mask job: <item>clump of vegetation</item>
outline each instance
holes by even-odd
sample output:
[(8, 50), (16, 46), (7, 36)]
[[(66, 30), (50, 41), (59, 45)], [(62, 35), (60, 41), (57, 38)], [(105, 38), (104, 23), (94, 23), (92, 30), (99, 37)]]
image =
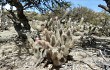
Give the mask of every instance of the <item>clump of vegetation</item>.
[[(64, 18), (65, 19), (66, 18), (67, 19), (71, 18), (73, 22), (74, 21), (80, 21), (81, 18), (84, 18), (84, 23), (87, 23), (85, 22), (95, 25), (100, 25), (98, 24), (105, 22), (103, 20), (109, 21), (110, 16), (109, 15), (108, 13), (104, 12), (96, 12), (92, 10), (87, 8), (88, 7), (84, 7), (80, 6), (82, 7), (75, 7), (69, 11), (72, 11), (68, 13)], [(57, 15), (58, 18), (62, 18), (64, 14), (70, 6), (69, 7), (65, 8), (67, 9), (58, 7), (54, 10), (54, 12), (47, 11), (46, 14), (35, 14), (35, 12), (30, 14), (30, 16), (28, 13), (27, 16), (29, 15), (30, 19), (41, 20), (41, 21), (44, 20), (49, 20), (51, 18), (55, 18)]]
[(79, 20), (83, 17), (84, 18), (84, 22), (88, 22), (92, 24), (97, 24), (99, 20), (95, 19), (98, 17), (98, 13), (94, 12), (93, 10), (89, 9), (86, 7), (76, 7), (74, 8), (73, 8), (71, 17), (74, 17), (71, 19), (75, 20)]

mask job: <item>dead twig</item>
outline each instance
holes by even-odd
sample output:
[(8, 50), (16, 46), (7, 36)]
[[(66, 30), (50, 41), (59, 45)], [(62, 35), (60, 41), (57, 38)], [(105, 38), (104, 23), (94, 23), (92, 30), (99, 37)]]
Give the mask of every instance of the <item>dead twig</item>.
[(103, 55), (101, 50), (99, 50), (99, 52), (103, 59), (107, 62), (106, 58), (103, 56), (105, 55)]
[(105, 6), (100, 4), (100, 5), (97, 6), (99, 7), (110, 13), (110, 9), (109, 8)]
[(97, 66), (101, 68), (103, 68), (101, 66), (97, 64), (91, 55), (90, 55), (86, 52), (82, 50), (80, 50), (86, 53), (87, 55), (91, 57), (93, 61), (96, 65)]
[(92, 66), (85, 62), (80, 60), (75, 60), (76, 62), (85, 64), (93, 70), (97, 70), (92, 67)]

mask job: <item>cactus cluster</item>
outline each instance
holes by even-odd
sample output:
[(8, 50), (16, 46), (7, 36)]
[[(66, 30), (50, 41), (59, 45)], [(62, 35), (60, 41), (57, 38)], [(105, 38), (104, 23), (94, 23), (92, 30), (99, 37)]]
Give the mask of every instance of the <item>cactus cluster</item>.
[[(79, 38), (80, 37), (76, 38), (74, 37), (76, 37), (75, 34), (77, 31), (81, 32), (80, 29), (81, 27), (79, 26), (76, 25), (78, 24), (73, 24), (75, 23), (71, 21), (71, 18), (68, 18), (70, 19), (62, 24), (60, 20), (58, 18), (57, 16), (54, 20), (51, 17), (50, 21), (47, 22), (46, 20), (46, 22), (43, 27), (45, 27), (41, 30), (38, 29), (41, 29), (42, 28), (42, 24), (43, 23), (45, 22), (40, 23), (38, 26), (41, 27), (41, 28), (37, 28), (37, 27), (35, 28), (40, 31), (40, 39), (38, 36), (35, 40), (34, 47), (33, 47), (35, 55), (39, 58), (44, 58), (44, 54), (45, 56), (46, 57), (53, 62), (53, 65), (57, 66), (61, 65), (61, 64), (66, 62), (67, 60), (68, 54), (69, 56), (70, 49), (75, 47), (75, 44)], [(82, 19), (80, 23), (84, 22), (82, 21)], [(40, 50), (45, 50), (45, 52), (43, 51)], [(38, 54), (41, 53), (42, 53), (42, 55)], [(64, 19), (63, 21), (65, 21)], [(77, 28), (79, 27), (79, 29)]]
[(96, 32), (100, 32), (99, 31), (98, 27), (91, 24), (87, 23), (84, 22), (84, 20), (83, 16), (79, 22), (75, 21), (73, 22), (71, 18), (67, 19), (69, 20), (63, 19), (64, 20), (58, 19), (58, 17), (53, 18), (55, 19), (51, 18), (48, 22), (47, 19), (45, 22), (41, 21), (39, 21), (35, 20), (32, 24), (32, 20), (30, 24), (31, 26), (34, 30), (38, 30), (40, 33), (40, 37), (36, 37), (34, 45), (33, 44), (34, 53), (37, 57), (41, 59), (45, 57), (49, 60), (51, 60), (53, 63), (53, 65), (58, 66), (67, 61), (67, 58), (70, 52), (70, 49), (76, 47), (76, 44), (80, 44), (77, 42), (80, 42), (81, 37), (95, 34), (96, 35), (101, 34)]

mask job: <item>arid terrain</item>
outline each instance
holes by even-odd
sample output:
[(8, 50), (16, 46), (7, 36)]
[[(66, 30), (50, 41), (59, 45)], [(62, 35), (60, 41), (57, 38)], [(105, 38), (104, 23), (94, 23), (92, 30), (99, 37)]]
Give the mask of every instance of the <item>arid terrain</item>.
[[(100, 36), (101, 33), (98, 30), (98, 26), (93, 32), (94, 26), (92, 25), (87, 25), (89, 24), (84, 25), (83, 22), (83, 20), (80, 20), (80, 22), (75, 22), (71, 21), (71, 17), (67, 22), (63, 22), (66, 24), (62, 24), (56, 17), (56, 20), (53, 21), (51, 18), (50, 21), (46, 21), (44, 22), (36, 20), (30, 21), (31, 28), (32, 32), (33, 35), (38, 34), (38, 31), (40, 31), (39, 36), (40, 34), (41, 40), (38, 40), (40, 41), (36, 43), (34, 48), (30, 47), (31, 46), (27, 47), (26, 45), (21, 45), (23, 46), (18, 45), (17, 42), (20, 44), (20, 41), (17, 40), (18, 37), (16, 36), (18, 35), (13, 26), (9, 27), (8, 26), (8, 30), (2, 30), (0, 33), (0, 70), (109, 70), (110, 68), (110, 37), (104, 36)], [(33, 53), (33, 49), (39, 49), (39, 51)], [(50, 27), (46, 28), (46, 26), (47, 25)], [(47, 55), (51, 53), (51, 55)], [(37, 40), (33, 41), (36, 42), (36, 41)], [(90, 28), (91, 26), (91, 30)], [(31, 35), (30, 33), (29, 35)], [(40, 46), (40, 50), (39, 48)], [(51, 58), (51, 62), (50, 60)], [(45, 48), (46, 47), (48, 48)]]

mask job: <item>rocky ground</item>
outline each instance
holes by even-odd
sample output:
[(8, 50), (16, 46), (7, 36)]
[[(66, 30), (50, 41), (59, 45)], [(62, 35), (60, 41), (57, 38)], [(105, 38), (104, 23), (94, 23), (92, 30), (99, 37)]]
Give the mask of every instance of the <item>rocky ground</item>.
[[(47, 60), (43, 61), (38, 64), (39, 60), (41, 60), (40, 58), (36, 58), (35, 54), (33, 54), (27, 53), (26, 47), (24, 46), (17, 46), (16, 44), (16, 40), (17, 34), (14, 28), (15, 27), (11, 27), (7, 30), (0, 31), (0, 70), (110, 70), (110, 37), (102, 36), (90, 35), (86, 34), (89, 33), (89, 30), (84, 31), (80, 25), (81, 23), (80, 23), (74, 27), (73, 22), (71, 22), (71, 20), (66, 23), (68, 24), (64, 24), (64, 26), (58, 21), (51, 22), (53, 21), (51, 20), (50, 20), (47, 25), (52, 25), (46, 30), (50, 30), (51, 31), (44, 31), (44, 35), (45, 35), (44, 37), (42, 32), (41, 34), (43, 40), (46, 36), (46, 40), (47, 41), (49, 41), (49, 45), (51, 44), (52, 48), (54, 45), (54, 47), (58, 46), (58, 47), (62, 48), (61, 46), (67, 46), (63, 48), (63, 51), (63, 55), (66, 56), (66, 62), (62, 63), (60, 67), (58, 66), (53, 66), (58, 64), (53, 64), (57, 62), (58, 61), (54, 62), (55, 58), (54, 60), (53, 58), (53, 63), (52, 62), (48, 62)], [(42, 23), (41, 21), (34, 21), (31, 23), (40, 23), (38, 24), (31, 24), (31, 27), (33, 27), (33, 31), (36, 29), (40, 31), (45, 30), (45, 23), (47, 23), (46, 21)], [(61, 37), (67, 38), (67, 41), (63, 41), (62, 43), (62, 39)], [(29, 50), (31, 53), (33, 52), (32, 48), (29, 48)], [(41, 52), (36, 54), (42, 54), (41, 57), (43, 54), (45, 52)], [(21, 52), (19, 55), (19, 51), (21, 47)], [(51, 35), (50, 38), (48, 33), (49, 33), (50, 32)], [(47, 42), (46, 43), (44, 46), (43, 44), (44, 48), (48, 42)], [(57, 52), (60, 54), (61, 56), (61, 52)], [(54, 49), (51, 50), (54, 51)], [(55, 32), (56, 30), (56, 34)], [(52, 33), (53, 31), (53, 35)], [(43, 24), (40, 24), (41, 23)], [(52, 23), (54, 24), (51, 24)], [(61, 33), (63, 34), (60, 34)], [(48, 39), (49, 38), (51, 39)], [(68, 50), (65, 50), (66, 49)], [(51, 57), (52, 59), (52, 56)]]
[[(99, 54), (101, 54), (99, 49), (95, 49), (91, 48), (85, 50), (80, 47), (77, 46), (71, 49), (71, 52), (68, 54), (72, 56), (73, 60), (68, 61), (65, 63), (60, 66), (62, 67), (56, 67), (52, 68), (52, 64), (51, 63), (47, 65), (46, 66), (46, 61), (42, 63), (41, 62), (39, 66), (36, 66), (36, 64), (38, 60), (35, 56), (25, 53), (27, 52), (21, 52), (23, 53), (19, 55), (18, 53), (19, 47), (17, 47), (13, 39), (11, 39), (17, 35), (16, 30), (15, 32), (13, 28), (11, 28), (7, 31), (0, 32), (0, 38), (6, 37), (4, 39), (0, 41), (0, 70), (57, 70), (55, 69), (64, 70), (109, 70), (110, 68), (109, 68), (110, 66), (109, 61), (110, 63), (110, 58), (108, 57), (104, 57)], [(9, 39), (8, 38), (13, 40), (7, 41), (5, 41), (5, 39)], [(24, 49), (22, 49), (22, 51), (26, 50)], [(76, 38), (78, 37), (79, 38), (77, 35)]]

